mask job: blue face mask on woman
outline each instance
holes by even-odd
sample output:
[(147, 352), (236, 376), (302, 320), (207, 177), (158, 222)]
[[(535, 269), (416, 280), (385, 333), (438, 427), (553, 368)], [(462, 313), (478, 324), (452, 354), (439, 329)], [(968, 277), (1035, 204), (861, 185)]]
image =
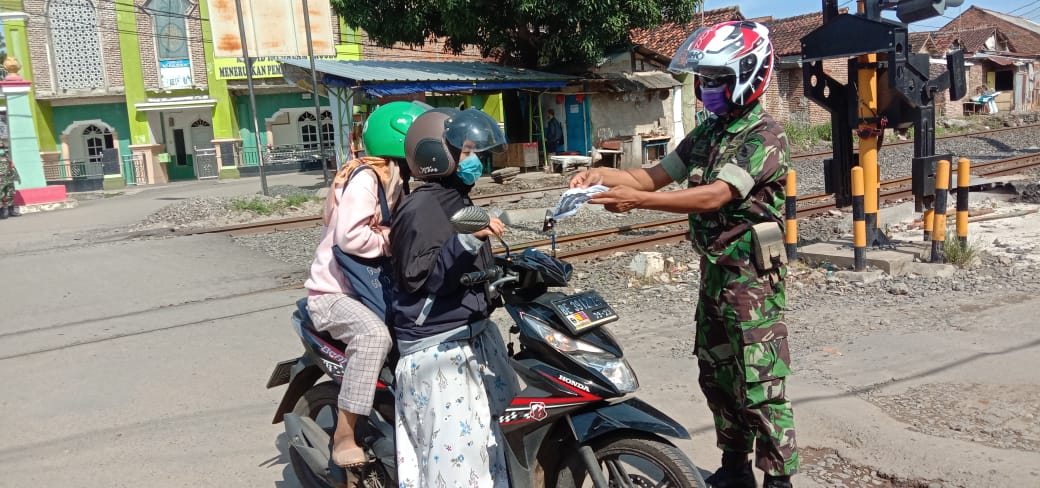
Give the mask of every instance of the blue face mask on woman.
[(467, 185), (473, 185), (483, 173), (483, 164), (477, 156), (476, 154), (472, 154), (460, 161), (457, 173), (462, 182)]

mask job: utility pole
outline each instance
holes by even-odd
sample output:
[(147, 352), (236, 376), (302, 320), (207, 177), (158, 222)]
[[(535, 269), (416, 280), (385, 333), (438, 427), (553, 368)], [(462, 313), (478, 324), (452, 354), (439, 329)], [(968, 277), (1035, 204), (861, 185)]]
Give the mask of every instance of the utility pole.
[(320, 100), (317, 75), (313, 50), (312, 38), (308, 0), (302, 0), (302, 4), (304, 17), (308, 55), (312, 80), (313, 97), (315, 108), (315, 112), (318, 123), (317, 137), (318, 147), (318, 156), (321, 162), (324, 182), (325, 186), (329, 184), (329, 172), (327, 163), (325, 159), (324, 137), (322, 131), (323, 126), (320, 105)]
[[(262, 194), (266, 196), (269, 194), (264, 165), (264, 160), (260, 135), (256, 102), (253, 78), (253, 62), (249, 56), (241, 0), (235, 0), (242, 51), (243, 58), (245, 63), (248, 91), (252, 113), (254, 132), (258, 158), (258, 166), (261, 183)], [(320, 133), (320, 119), (319, 121), (319, 135)], [(310, 35), (308, 29), (308, 41)]]

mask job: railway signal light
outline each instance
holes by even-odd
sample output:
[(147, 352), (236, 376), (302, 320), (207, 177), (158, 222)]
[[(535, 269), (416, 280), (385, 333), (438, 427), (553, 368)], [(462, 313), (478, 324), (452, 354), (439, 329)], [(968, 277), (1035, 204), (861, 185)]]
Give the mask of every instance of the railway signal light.
[(909, 23), (943, 15), (947, 7), (959, 7), (963, 2), (963, 0), (900, 0), (896, 6), (896, 14), (900, 21), (905, 23)]

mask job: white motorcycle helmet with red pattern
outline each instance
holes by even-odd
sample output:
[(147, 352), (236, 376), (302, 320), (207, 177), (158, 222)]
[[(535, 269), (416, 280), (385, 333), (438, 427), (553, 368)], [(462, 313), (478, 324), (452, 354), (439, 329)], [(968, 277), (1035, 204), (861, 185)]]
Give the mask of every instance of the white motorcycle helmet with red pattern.
[(702, 78), (716, 80), (728, 78), (728, 99), (735, 107), (745, 107), (757, 100), (765, 91), (771, 79), (774, 63), (773, 51), (767, 27), (759, 23), (747, 21), (729, 21), (698, 29), (679, 47), (669, 66), (669, 70), (676, 73), (692, 73), (696, 75), (695, 91), (699, 99)]

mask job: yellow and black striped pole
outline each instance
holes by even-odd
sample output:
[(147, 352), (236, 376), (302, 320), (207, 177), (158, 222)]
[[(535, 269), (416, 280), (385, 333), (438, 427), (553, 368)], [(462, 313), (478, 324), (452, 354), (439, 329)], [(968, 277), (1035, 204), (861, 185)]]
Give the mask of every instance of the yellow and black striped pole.
[(859, 142), (859, 166), (863, 169), (865, 217), (868, 245), (875, 245), (878, 226), (879, 190), (879, 178), (878, 155), (879, 150), (878, 91), (878, 54), (866, 54), (858, 57), (859, 66), (857, 76), (858, 83), (859, 115), (860, 123), (858, 128)]
[(797, 178), (796, 171), (792, 168), (788, 173), (786, 184), (785, 215), (785, 248), (789, 262), (798, 260), (798, 255), (797, 196)]
[(931, 262), (936, 263), (941, 263), (945, 261), (944, 254), (947, 204), (948, 192), (950, 184), (950, 162), (942, 159), (938, 164), (936, 179), (936, 188), (932, 245)]
[(924, 231), (924, 235), (923, 240), (926, 242), (932, 240), (932, 235), (934, 215), (934, 208), (929, 208), (924, 211), (922, 217), (923, 227)]
[(958, 162), (956, 213), (956, 229), (959, 242), (962, 248), (966, 248), (967, 244), (968, 236), (969, 198), (970, 176), (970, 161), (966, 158), (961, 158)]
[(858, 166), (852, 168), (852, 172), (851, 176), (852, 184), (853, 231), (854, 245), (854, 267), (855, 271), (864, 271), (866, 263), (866, 255), (867, 233), (865, 218), (864, 179), (864, 169)]

